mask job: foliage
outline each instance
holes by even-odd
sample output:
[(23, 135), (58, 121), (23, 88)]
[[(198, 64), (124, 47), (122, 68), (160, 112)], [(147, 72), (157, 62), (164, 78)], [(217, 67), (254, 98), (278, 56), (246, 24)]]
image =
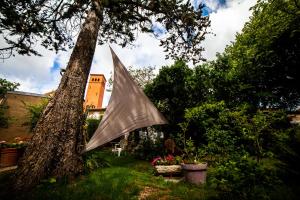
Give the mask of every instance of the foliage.
[(191, 164), (198, 163), (199, 161), (199, 156), (197, 150), (197, 149), (194, 144), (194, 141), (190, 138), (186, 140), (186, 144), (184, 149), (183, 162), (187, 164)]
[(249, 105), (244, 104), (234, 108), (228, 108), (226, 104), (222, 102), (217, 102), (205, 103), (200, 106), (186, 110), (185, 118), (189, 123), (189, 129), (198, 130), (197, 134), (201, 134), (200, 148), (197, 154), (202, 156), (202, 159), (208, 161), (213, 168), (210, 174), (210, 184), (230, 199), (244, 199), (267, 198), (269, 190), (280, 183), (277, 164), (281, 162), (280, 158), (286, 150), (289, 145), (292, 131), (286, 113), (281, 110), (253, 110)]
[(140, 140), (139, 144), (137, 146), (134, 151), (134, 153), (135, 157), (140, 159), (151, 160), (156, 157), (160, 156), (160, 155), (165, 153), (163, 142), (161, 139), (154, 141), (151, 138), (147, 137), (145, 138)]
[(202, 140), (201, 144), (205, 144), (205, 150), (206, 156), (211, 156), (219, 162), (219, 159), (227, 159), (237, 152), (240, 154), (248, 153), (256, 158), (258, 162), (263, 158), (272, 158), (284, 148), (288, 141), (290, 136), (289, 124), (287, 116), (285, 112), (280, 110), (259, 110), (256, 112), (251, 109), (251, 107), (245, 104), (238, 107), (229, 109), (224, 102), (218, 102), (214, 103), (206, 103), (194, 108), (187, 109), (185, 117), (190, 124), (189, 128), (192, 128), (198, 130), (197, 134), (201, 135)]
[(105, 159), (101, 153), (97, 152), (90, 152), (92, 153), (88, 153), (84, 156), (85, 170), (85, 171), (90, 173), (90, 172), (94, 171), (99, 168), (102, 168), (111, 166), (110, 162), (106, 159)]
[(19, 83), (15, 83), (8, 81), (5, 79), (0, 78), (0, 99), (4, 98), (8, 90), (9, 91), (15, 91), (13, 90), (17, 89), (20, 84)]
[(181, 164), (182, 160), (183, 159), (179, 156), (174, 157), (173, 155), (169, 154), (169, 155), (162, 157), (164, 158), (160, 157), (157, 157), (152, 160), (151, 164), (152, 166), (159, 165), (177, 165)]
[(299, 78), (300, 72), (299, 68), (300, 62), (299, 56), (300, 50), (299, 29), (300, 25), (300, 9), (298, 1), (288, 0), (287, 1), (281, 0), (276, 1), (269, 0), (265, 1), (259, 1), (252, 9), (253, 13), (250, 22), (246, 23), (241, 33), (237, 34), (235, 42), (227, 47), (224, 53), (218, 55), (216, 60), (210, 63), (212, 70), (211, 78), (212, 82), (214, 95), (217, 100), (224, 100), (229, 104), (239, 104), (243, 102), (247, 102), (259, 108), (286, 108), (290, 109), (296, 107), (299, 103), (300, 95)]
[(9, 119), (6, 115), (6, 111), (8, 108), (8, 106), (0, 104), (0, 127), (3, 128), (7, 128), (9, 123)]
[(280, 153), (278, 156), (281, 162), (279, 165), (280, 173), (280, 177), (290, 186), (294, 185), (298, 185), (298, 181), (300, 177), (300, 126), (296, 124), (290, 132), (290, 135), (288, 143), (290, 145), (286, 146), (282, 146), (285, 148), (282, 148)]
[[(184, 117), (185, 109), (193, 107), (199, 105), (204, 102), (212, 98), (211, 83), (210, 77), (211, 71), (210, 66), (205, 64), (198, 66), (193, 69), (189, 68), (185, 62), (181, 61), (176, 61), (173, 65), (169, 66), (165, 66), (161, 68), (158, 75), (156, 76), (151, 84), (146, 85), (145, 90), (144, 90), (147, 95), (167, 119), (170, 123), (162, 128), (167, 137), (169, 135), (176, 138), (176, 133), (180, 132), (182, 128), (178, 125), (184, 121)], [(190, 137), (194, 134), (189, 132), (187, 133)]]
[(25, 147), (26, 147), (27, 144), (25, 143), (0, 143), (0, 149), (3, 148), (12, 148), (21, 149)]
[(101, 120), (102, 119), (97, 119), (89, 118), (91, 119), (86, 119), (87, 127), (87, 139), (90, 139), (93, 135), (97, 129)]
[[(0, 12), (0, 30), (7, 45), (0, 49), (2, 53), (3, 57), (11, 55), (14, 51), (20, 54), (35, 55), (41, 55), (34, 48), (37, 42), (46, 48), (52, 50), (65, 50), (66, 46), (73, 47), (73, 37), (80, 28), (84, 18), (86, 18), (88, 11), (93, 10), (101, 19), (101, 23), (98, 40), (100, 45), (108, 42), (115, 43), (125, 46), (132, 43), (136, 38), (135, 32), (153, 33), (161, 42), (162, 45), (170, 58), (180, 57), (198, 62), (202, 59), (201, 53), (204, 49), (200, 44), (204, 37), (210, 24), (208, 17), (202, 14), (203, 4), (198, 7), (194, 7), (190, 1), (185, 2), (181, 1), (145, 1), (123, 0), (115, 0), (111, 1), (99, 0), (88, 1), (68, 0), (56, 1), (52, 0), (40, 1), (31, 1), (3, 0)], [(162, 33), (165, 37), (160, 37)]]
[(31, 133), (33, 131), (37, 123), (40, 118), (40, 117), (47, 105), (49, 101), (49, 99), (45, 98), (43, 98), (41, 103), (33, 105), (25, 105), (28, 113), (29, 119), (30, 120), (23, 125), (29, 125)]
[(147, 95), (162, 113), (166, 118), (169, 122), (169, 125), (164, 126), (165, 132), (168, 133), (173, 134), (179, 131), (178, 123), (182, 122), (185, 108), (190, 106), (190, 92), (188, 88), (189, 78), (193, 72), (183, 61), (177, 61), (171, 66), (165, 66), (161, 68), (158, 76), (153, 80), (152, 84), (146, 85), (145, 92)]
[(19, 84), (20, 85), (19, 83), (15, 83), (8, 81), (5, 79), (0, 78), (0, 127), (5, 128), (7, 128), (9, 123), (9, 119), (6, 115), (6, 111), (8, 108), (7, 104), (6, 106), (5, 103), (5, 98), (7, 91), (13, 91), (18, 88)]
[(269, 199), (269, 192), (273, 190), (275, 185), (279, 184), (279, 180), (274, 169), (268, 167), (263, 165), (259, 164), (250, 158), (248, 156), (244, 155), (235, 160), (231, 159), (221, 163), (211, 170), (210, 173), (209, 184), (214, 188), (219, 191), (219, 195), (224, 199)]

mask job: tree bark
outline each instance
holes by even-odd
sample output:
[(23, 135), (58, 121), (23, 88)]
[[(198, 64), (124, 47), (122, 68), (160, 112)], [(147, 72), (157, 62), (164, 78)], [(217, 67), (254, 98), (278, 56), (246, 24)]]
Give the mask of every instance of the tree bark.
[(83, 171), (83, 163), (81, 153), (84, 147), (83, 134), (82, 126), (84, 122), (83, 107), (83, 102), (85, 89), (97, 41), (98, 32), (102, 18), (101, 14), (102, 12), (101, 6), (95, 1), (81, 29), (65, 72), (57, 89), (54, 96), (50, 101), (43, 113), (34, 131), (33, 137), (26, 150), (25, 154), (21, 160), (14, 179), (14, 189), (17, 191), (24, 191), (29, 189), (38, 184), (42, 178), (53, 177), (61, 178), (66, 177), (73, 177)]

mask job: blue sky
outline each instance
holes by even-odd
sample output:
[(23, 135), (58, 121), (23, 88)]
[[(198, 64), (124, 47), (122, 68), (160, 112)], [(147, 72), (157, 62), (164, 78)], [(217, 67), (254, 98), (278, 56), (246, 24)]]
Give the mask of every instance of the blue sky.
[[(5, 78), (11, 81), (20, 82), (19, 90), (28, 92), (43, 93), (53, 90), (57, 87), (61, 77), (59, 73), (60, 69), (66, 67), (71, 51), (55, 53), (41, 47), (37, 50), (43, 55), (42, 57), (32, 56), (22, 56), (18, 55), (0, 63), (0, 77)], [(195, 0), (191, 3), (196, 6), (201, 2), (205, 4), (204, 13), (209, 14), (211, 21), (211, 26), (210, 30), (216, 35), (207, 35), (203, 45), (206, 51), (202, 54), (209, 60), (215, 59), (216, 52), (222, 52), (227, 44), (234, 40), (235, 34), (241, 30), (245, 22), (248, 21), (250, 14), (249, 8), (255, 4), (256, 0)], [(135, 67), (156, 66), (157, 70), (164, 65), (172, 64), (173, 60), (165, 60), (165, 54), (159, 45), (159, 41), (153, 36), (145, 34), (139, 34), (134, 47), (122, 48), (116, 45), (111, 45), (122, 61), (127, 66), (131, 65)], [(108, 79), (113, 68), (111, 57), (108, 45), (97, 46), (92, 65), (91, 73), (102, 73)], [(162, 34), (164, 29), (157, 24), (154, 29)], [(107, 104), (110, 94), (106, 92), (104, 102)], [(0, 45), (3, 45), (3, 41), (0, 40)]]
[(212, 12), (216, 12), (219, 9), (226, 6), (226, 0), (194, 0), (193, 2), (193, 6), (196, 8), (198, 8), (200, 3), (201, 3), (205, 6), (204, 7), (202, 10), (204, 15), (206, 16), (212, 13)]
[(50, 69), (50, 73), (52, 74), (57, 71), (60, 71), (60, 67), (61, 69), (60, 65), (59, 58), (60, 57), (56, 56), (53, 62), (53, 64)]

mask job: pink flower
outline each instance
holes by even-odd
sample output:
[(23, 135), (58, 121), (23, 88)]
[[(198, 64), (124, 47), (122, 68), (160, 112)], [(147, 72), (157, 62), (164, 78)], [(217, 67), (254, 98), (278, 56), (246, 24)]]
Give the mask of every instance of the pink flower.
[(160, 157), (156, 157), (156, 159), (155, 157), (151, 163), (152, 166), (155, 166), (157, 162), (158, 161), (163, 159)]

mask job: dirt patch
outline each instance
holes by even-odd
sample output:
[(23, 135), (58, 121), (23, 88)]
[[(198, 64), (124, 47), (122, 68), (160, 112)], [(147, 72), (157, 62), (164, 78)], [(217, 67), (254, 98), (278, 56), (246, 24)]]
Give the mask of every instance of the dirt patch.
[(157, 188), (145, 187), (141, 193), (140, 194), (138, 199), (140, 200), (144, 200), (148, 198), (146, 197), (148, 197), (154, 193), (158, 192), (159, 190)]
[(170, 199), (168, 195), (167, 195), (169, 191), (167, 190), (163, 191), (160, 189), (146, 186), (140, 194), (138, 198), (140, 200), (152, 199), (163, 200), (168, 200)]

